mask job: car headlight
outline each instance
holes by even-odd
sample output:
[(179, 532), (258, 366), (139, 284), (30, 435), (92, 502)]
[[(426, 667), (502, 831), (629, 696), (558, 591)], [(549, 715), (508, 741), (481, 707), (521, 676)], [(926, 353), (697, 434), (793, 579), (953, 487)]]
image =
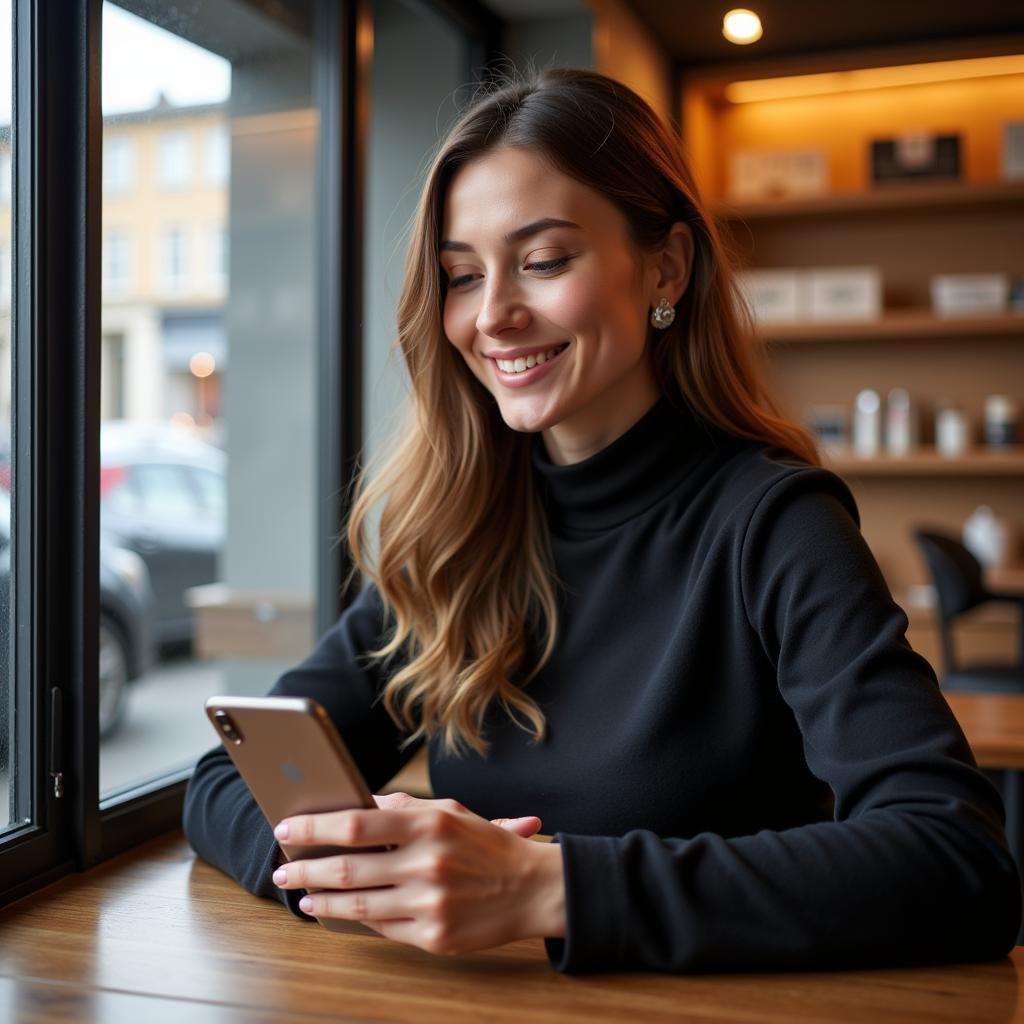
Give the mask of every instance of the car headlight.
[(135, 590), (139, 592), (145, 591), (148, 586), (148, 571), (142, 557), (130, 550), (116, 547), (109, 550), (109, 564), (116, 573)]

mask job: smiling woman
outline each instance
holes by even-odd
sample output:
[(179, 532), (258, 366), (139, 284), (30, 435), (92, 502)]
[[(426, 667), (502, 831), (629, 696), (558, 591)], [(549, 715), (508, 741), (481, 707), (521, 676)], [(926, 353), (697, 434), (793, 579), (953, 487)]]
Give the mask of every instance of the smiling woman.
[[(185, 826), (195, 848), (254, 892), (282, 899), (296, 915), (360, 920), (393, 940), (454, 954), (540, 934), (557, 971), (837, 967), (1004, 957), (1020, 923), (1020, 878), (1006, 847), (999, 796), (978, 768), (926, 662), (906, 644), (906, 625), (859, 530), (857, 505), (841, 478), (821, 467), (812, 441), (766, 394), (729, 263), (670, 128), (623, 84), (587, 71), (553, 70), (485, 92), (454, 126), (431, 165), (414, 226), (397, 332), (411, 384), (407, 420), (380, 472), (363, 474), (345, 537), (369, 584), (304, 662), (278, 680), (273, 693), (316, 698), (328, 711), (373, 792), (426, 743), (435, 800), (378, 796), (376, 808), (294, 817), (271, 831), (221, 750), (199, 762), (186, 799)], [(284, 863), (274, 835), (351, 848), (337, 855)], [(380, 502), (378, 556), (371, 557), (367, 523)], [(536, 827), (554, 833), (552, 844), (529, 840)]]

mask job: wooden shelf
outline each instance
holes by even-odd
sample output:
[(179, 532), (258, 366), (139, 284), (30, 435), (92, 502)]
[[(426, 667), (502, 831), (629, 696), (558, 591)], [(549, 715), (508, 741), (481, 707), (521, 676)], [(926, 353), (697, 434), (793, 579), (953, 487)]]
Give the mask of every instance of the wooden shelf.
[(849, 455), (825, 455), (824, 460), (825, 466), (844, 476), (1003, 476), (1024, 475), (1024, 445), (998, 452), (977, 449), (964, 456), (950, 457), (940, 455), (934, 449), (926, 448), (906, 457), (884, 456), (866, 458)]
[(758, 334), (763, 341), (770, 343), (805, 343), (884, 340), (932, 340), (942, 338), (1012, 337), (1024, 338), (1024, 313), (1011, 313), (976, 316), (941, 317), (927, 310), (889, 311), (879, 319), (866, 321), (822, 322), (763, 323), (758, 326)]
[(983, 183), (945, 182), (894, 184), (881, 185), (869, 191), (773, 201), (733, 203), (722, 200), (711, 203), (712, 210), (717, 217), (727, 220), (761, 220), (799, 218), (823, 215), (851, 215), (888, 210), (971, 209), (981, 207), (1024, 207), (1024, 182), (1000, 182)]

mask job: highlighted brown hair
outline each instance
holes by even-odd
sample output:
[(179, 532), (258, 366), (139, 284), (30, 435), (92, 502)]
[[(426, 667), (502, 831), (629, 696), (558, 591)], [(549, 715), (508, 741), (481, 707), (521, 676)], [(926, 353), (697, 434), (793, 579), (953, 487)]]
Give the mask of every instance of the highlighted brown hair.
[[(663, 243), (673, 222), (687, 222), (695, 239), (693, 270), (672, 327), (649, 335), (648, 356), (662, 392), (729, 434), (781, 447), (814, 465), (820, 462), (812, 434), (786, 417), (768, 391), (749, 316), (736, 291), (730, 256), (700, 198), (675, 133), (636, 93), (620, 83), (588, 70), (552, 69), (495, 87), (476, 100), (450, 131), (430, 165), (414, 223), (398, 314), (398, 343), (412, 382), (407, 417), (379, 473), (360, 472), (345, 534), (356, 568), (374, 582), (393, 621), (386, 644), (366, 655), (377, 660), (398, 656), (398, 667), (385, 686), (381, 697), (391, 717), (409, 733), (405, 745), (440, 734), (445, 752), (460, 752), (466, 744), (485, 756), (484, 719), (495, 704), (542, 740), (545, 718), (525, 689), (551, 656), (558, 635), (557, 584), (544, 515), (534, 490), (530, 457), (531, 436), (506, 427), (494, 401), (446, 338), (441, 321), (446, 282), (437, 256), (446, 192), (457, 169), (500, 146), (525, 148), (606, 197), (622, 211), (637, 246), (650, 249)], [(368, 541), (368, 520), (382, 501), (376, 558)]]

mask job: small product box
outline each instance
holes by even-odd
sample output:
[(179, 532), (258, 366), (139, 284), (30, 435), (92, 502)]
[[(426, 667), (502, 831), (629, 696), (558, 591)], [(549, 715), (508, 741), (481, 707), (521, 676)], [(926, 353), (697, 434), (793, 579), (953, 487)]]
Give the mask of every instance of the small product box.
[(933, 276), (931, 280), (931, 294), (933, 310), (940, 316), (977, 315), (1000, 313), (1006, 310), (1010, 289), (1009, 275), (1004, 273), (984, 274), (950, 274)]
[(892, 138), (871, 140), (871, 177), (874, 184), (922, 180), (955, 179), (960, 178), (960, 149), (961, 141), (959, 135), (938, 135), (922, 132), (913, 132)]
[(791, 322), (801, 319), (805, 306), (806, 275), (804, 271), (790, 270), (764, 270), (752, 269), (741, 271), (737, 274), (737, 282), (756, 320), (761, 323), (776, 322)]
[(842, 267), (811, 270), (808, 275), (807, 288), (808, 307), (807, 314), (813, 321), (828, 321), (873, 320), (880, 317), (882, 309), (882, 284), (880, 268), (869, 266), (856, 267)]
[(775, 151), (741, 150), (732, 154), (729, 165), (728, 195), (732, 201), (766, 201), (822, 195), (828, 191), (828, 172), (826, 156), (824, 150)]

